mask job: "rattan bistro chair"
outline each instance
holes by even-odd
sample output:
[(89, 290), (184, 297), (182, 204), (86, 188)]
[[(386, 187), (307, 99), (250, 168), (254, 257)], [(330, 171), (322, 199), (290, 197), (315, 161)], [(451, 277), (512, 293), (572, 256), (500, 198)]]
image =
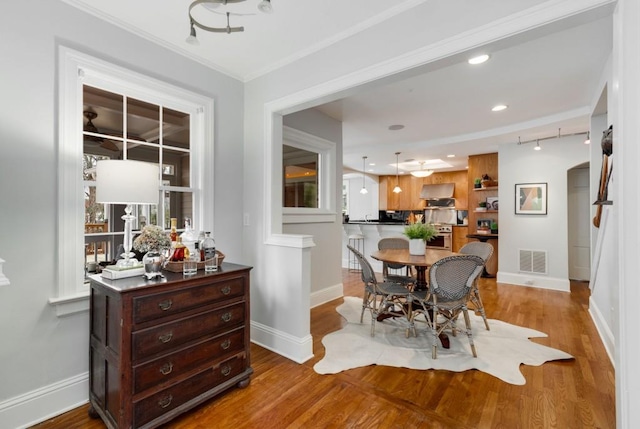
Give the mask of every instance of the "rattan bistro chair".
[[(494, 250), (492, 245), (488, 243), (476, 241), (477, 242), (470, 242), (464, 245), (459, 251), (460, 254), (475, 255), (482, 258), (485, 266), (487, 262), (492, 255)], [(473, 286), (472, 292), (470, 296), (472, 302), (475, 310), (479, 312), (483, 318), (486, 329), (490, 330), (483, 303), (480, 295), (477, 278)]]
[(424, 314), (430, 326), (433, 339), (432, 350), (432, 358), (437, 359), (437, 341), (440, 334), (446, 329), (451, 329), (453, 336), (460, 330), (456, 323), (458, 317), (461, 312), (464, 316), (466, 331), (473, 356), (478, 357), (474, 343), (467, 306), (474, 282), (483, 270), (484, 262), (479, 256), (471, 255), (456, 255), (441, 259), (431, 266), (429, 277), (429, 287), (427, 291), (413, 291), (410, 299), (415, 307), (411, 314), (410, 326), (413, 326), (415, 317), (420, 314)]
[[(411, 313), (408, 299), (410, 292), (406, 287), (401, 284), (384, 281), (379, 283), (370, 264), (362, 254), (353, 247), (348, 245), (348, 249), (356, 256), (361, 268), (361, 277), (364, 284), (364, 291), (360, 323), (362, 323), (365, 310), (368, 309), (371, 314), (371, 336), (375, 336), (375, 325), (379, 315), (387, 314), (398, 317), (404, 317), (409, 323)], [(409, 336), (409, 327), (405, 335)]]
[[(406, 265), (383, 262), (382, 271), (383, 279), (386, 281), (400, 283), (408, 287), (412, 286), (416, 280), (412, 275), (412, 270), (410, 266)], [(386, 237), (388, 238), (383, 238), (378, 241), (378, 250), (391, 249), (409, 249), (409, 241), (402, 237)], [(399, 274), (404, 270), (406, 270), (406, 275)]]

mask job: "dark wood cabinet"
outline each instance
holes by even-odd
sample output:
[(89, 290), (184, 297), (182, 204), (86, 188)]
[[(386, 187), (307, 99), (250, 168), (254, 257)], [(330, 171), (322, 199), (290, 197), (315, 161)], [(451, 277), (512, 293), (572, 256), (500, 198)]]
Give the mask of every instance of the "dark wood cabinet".
[(219, 272), (206, 274), (200, 270), (195, 276), (185, 277), (180, 273), (163, 272), (166, 278), (148, 281), (140, 277), (112, 280), (103, 279), (99, 276), (93, 276), (91, 282), (90, 340), (90, 415), (102, 418), (108, 428), (154, 428), (169, 421), (180, 414), (234, 386), (247, 387), (252, 371), (250, 364), (249, 307), (250, 267), (223, 262)]

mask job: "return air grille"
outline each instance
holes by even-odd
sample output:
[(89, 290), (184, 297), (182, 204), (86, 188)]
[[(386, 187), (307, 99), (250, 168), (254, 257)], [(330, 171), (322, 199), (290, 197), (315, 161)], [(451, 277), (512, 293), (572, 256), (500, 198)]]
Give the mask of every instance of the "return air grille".
[(519, 249), (519, 271), (522, 272), (542, 274), (547, 274), (547, 252), (545, 251), (531, 250)]

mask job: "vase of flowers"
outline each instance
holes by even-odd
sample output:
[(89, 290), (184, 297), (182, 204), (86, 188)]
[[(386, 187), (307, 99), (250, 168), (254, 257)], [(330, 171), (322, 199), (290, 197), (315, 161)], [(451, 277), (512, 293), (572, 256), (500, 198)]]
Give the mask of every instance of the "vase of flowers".
[(426, 249), (426, 242), (432, 239), (437, 233), (437, 232), (434, 226), (430, 224), (426, 224), (420, 222), (407, 225), (402, 233), (409, 238), (409, 251), (410, 255), (425, 255)]
[(147, 279), (152, 279), (158, 277), (163, 277), (161, 270), (163, 266), (165, 258), (165, 252), (170, 248), (171, 242), (169, 236), (165, 233), (163, 229), (155, 225), (147, 225), (142, 230), (141, 234), (134, 240), (133, 247), (138, 252), (144, 253), (142, 260), (145, 270), (145, 275)]

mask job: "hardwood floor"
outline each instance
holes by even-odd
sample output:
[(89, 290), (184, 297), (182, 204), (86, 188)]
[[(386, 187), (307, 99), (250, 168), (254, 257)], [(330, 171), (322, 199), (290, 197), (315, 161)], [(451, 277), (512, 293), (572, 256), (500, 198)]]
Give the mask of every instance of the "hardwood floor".
[[(480, 371), (453, 372), (432, 370), (424, 371), (378, 366), (360, 368), (333, 375), (317, 375), (311, 367), (325, 354), (321, 341), (324, 335), (340, 328), (344, 322), (335, 310), (342, 298), (320, 306), (311, 310), (311, 330), (314, 340), (314, 358), (300, 365), (256, 345), (252, 345), (252, 366), (255, 372), (248, 388), (232, 390), (188, 413), (165, 427), (187, 429), (231, 428), (359, 428), (615, 428), (615, 400), (614, 371), (587, 311), (589, 292), (587, 283), (573, 283), (569, 293), (498, 284), (492, 279), (482, 278), (480, 288), (488, 317), (546, 332), (549, 337), (532, 340), (573, 354), (574, 360), (548, 362), (538, 367), (520, 366), (527, 382), (524, 386), (510, 385)], [(36, 426), (40, 429), (104, 429), (103, 422), (88, 417), (86, 405)], [(360, 273), (349, 273), (344, 269), (344, 295), (361, 296)]]

